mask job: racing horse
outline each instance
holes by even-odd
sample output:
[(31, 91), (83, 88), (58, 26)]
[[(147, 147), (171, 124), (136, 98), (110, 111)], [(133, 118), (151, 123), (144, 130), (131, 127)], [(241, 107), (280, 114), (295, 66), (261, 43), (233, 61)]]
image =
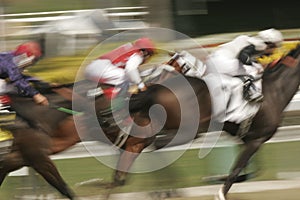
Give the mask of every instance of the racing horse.
[[(21, 97), (14, 94), (9, 94), (11, 107), (14, 111), (18, 111), (18, 113), (14, 123), (1, 126), (2, 129), (10, 132), (13, 136), (13, 142), (9, 152), (3, 158), (0, 162), (0, 183), (1, 185), (9, 172), (16, 170), (24, 166), (29, 166), (36, 170), (48, 182), (63, 195), (73, 200), (73, 193), (62, 178), (54, 164), (49, 157), (49, 155), (60, 152), (78, 142), (80, 139), (73, 124), (72, 115), (57, 110), (57, 109), (44, 106), (38, 106), (34, 104), (31, 98)], [(58, 95), (49, 94), (47, 95), (55, 105), (64, 108), (64, 109), (71, 108), (71, 103), (59, 97)]]
[[(263, 75), (263, 83), (262, 87), (264, 96), (264, 100), (261, 105), (257, 113), (254, 117), (251, 125), (247, 133), (245, 133), (241, 139), (244, 144), (244, 149), (239, 156), (222, 188), (220, 189), (216, 199), (224, 200), (226, 199), (226, 195), (241, 171), (246, 167), (249, 160), (260, 148), (264, 143), (274, 136), (282, 120), (282, 117), (284, 110), (298, 90), (300, 82), (300, 44), (286, 56), (279, 60), (276, 64), (272, 63), (269, 68), (266, 69)], [(224, 130), (232, 134), (236, 134), (236, 128), (230, 123), (225, 123)]]
[[(266, 68), (262, 77), (263, 81), (262, 90), (263, 88), (264, 101), (262, 102), (258, 111), (253, 118), (247, 131), (241, 135), (238, 134), (240, 124), (229, 122), (224, 122), (223, 130), (233, 136), (239, 137), (242, 142), (243, 142), (244, 148), (240, 153), (233, 166), (222, 187), (214, 198), (217, 200), (226, 200), (226, 196), (232, 186), (238, 179), (238, 177), (241, 172), (247, 165), (250, 159), (260, 148), (264, 143), (274, 136), (282, 120), (282, 115), (284, 110), (298, 90), (300, 82), (300, 44), (298, 43), (296, 48), (292, 50), (286, 55), (270, 64)], [(178, 54), (168, 62), (169, 65), (173, 65), (176, 70), (182, 73), (182, 70), (180, 66), (176, 61), (180, 55)]]
[[(30, 166), (43, 177), (46, 181), (63, 195), (70, 199), (74, 199), (74, 193), (63, 179), (55, 165), (49, 156), (63, 151), (81, 141), (84, 136), (91, 137), (96, 134), (96, 139), (113, 145), (116, 140), (119, 136), (120, 128), (116, 126), (114, 121), (110, 121), (112, 116), (111, 105), (111, 101), (106, 95), (101, 95), (90, 100), (86, 98), (86, 94), (89, 90), (89, 80), (78, 83), (60, 86), (46, 86), (38, 87), (39, 91), (49, 99), (50, 106), (40, 106), (35, 104), (31, 98), (21, 97), (16, 94), (10, 94), (12, 109), (16, 111), (17, 115), (16, 124), (3, 126), (2, 128), (11, 132), (14, 138), (10, 152), (4, 156), (0, 163), (0, 184), (2, 184), (7, 174), (24, 166)], [(125, 184), (126, 175), (137, 156), (149, 145), (155, 140), (155, 133), (152, 128), (161, 122), (154, 119), (149, 116), (149, 110), (155, 101), (165, 107), (168, 116), (165, 125), (160, 125), (167, 130), (176, 130), (181, 119), (180, 114), (181, 110), (177, 98), (170, 90), (163, 86), (154, 84), (150, 86), (146, 92), (137, 95), (133, 95), (130, 101), (130, 115), (134, 122), (128, 136), (122, 145), (119, 145), (121, 153), (115, 172), (111, 186), (117, 186)], [(200, 105), (203, 114), (196, 126), (195, 134), (198, 130), (198, 123), (206, 130), (208, 126), (207, 119), (210, 114), (210, 110), (206, 110), (209, 97), (208, 93), (200, 94), (206, 86), (202, 80), (192, 78), (188, 78), (188, 85), (192, 85), (191, 89), (188, 94), (186, 87), (178, 82), (180, 76), (175, 76), (169, 84), (176, 83), (174, 87), (177, 91), (177, 95), (185, 102), (185, 110), (193, 110)], [(95, 120), (100, 124), (102, 128), (100, 133), (94, 131), (93, 123)], [(96, 109), (96, 118), (90, 117), (92, 110)], [(191, 119), (184, 127), (188, 129), (193, 122)], [(81, 90), (74, 93), (74, 85)], [(153, 126), (145, 129), (153, 119)], [(151, 98), (147, 97), (153, 95), (162, 99)], [(72, 110), (72, 106), (82, 110)], [(193, 139), (196, 135), (191, 135), (189, 140)], [(190, 95), (196, 96), (196, 102)], [(148, 99), (146, 102), (138, 99)], [(76, 125), (77, 121), (80, 125)], [(187, 135), (183, 138), (188, 138)]]

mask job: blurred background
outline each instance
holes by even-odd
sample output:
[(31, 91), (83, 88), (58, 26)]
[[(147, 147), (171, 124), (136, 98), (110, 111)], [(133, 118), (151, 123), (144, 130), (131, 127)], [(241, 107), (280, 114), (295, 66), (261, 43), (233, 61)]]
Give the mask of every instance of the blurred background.
[[(193, 38), (202, 45), (208, 45), (227, 41), (242, 32), (254, 33), (259, 30), (272, 27), (282, 30), (285, 38), (299, 38), (299, 32), (296, 28), (300, 27), (300, 17), (297, 11), (299, 2), (289, 0), (277, 2), (255, 1), (247, 1), (242, 3), (236, 0), (154, 0), (148, 1), (142, 0), (44, 0), (0, 0), (0, 51), (12, 50), (23, 41), (35, 39), (40, 41), (43, 45), (45, 58), (34, 68), (30, 69), (32, 74), (41, 77), (47, 81), (58, 82), (68, 82), (73, 81), (79, 67), (84, 59), (94, 46), (108, 38), (124, 31), (131, 31), (132, 37), (135, 38), (134, 32), (146, 34), (149, 27), (156, 27), (174, 30)], [(173, 34), (158, 35), (162, 39), (166, 38), (170, 40), (177, 38)], [(67, 76), (59, 70), (68, 67), (69, 74)], [(104, 48), (102, 53), (108, 50)], [(48, 74), (50, 70), (52, 75)]]
[(185, 34), (191, 37), (198, 37), (211, 34), (222, 33), (227, 33), (259, 30), (271, 27), (279, 29), (291, 29), (299, 27), (300, 19), (298, 11), (299, 2), (289, 0), (276, 2), (258, 1), (247, 1), (242, 3), (236, 0), (187, 0), (183, 1), (177, 0), (154, 0), (150, 1), (142, 0), (112, 0), (108, 1), (104, 0), (29, 0), (1, 0), (0, 20), (1, 19), (0, 29), (1, 41), (0, 50), (10, 49), (18, 44), (20, 40), (34, 38), (39, 38), (45, 42), (45, 52), (47, 56), (60, 55), (71, 55), (121, 31), (130, 30), (144, 29), (148, 27), (159, 27), (168, 28)]

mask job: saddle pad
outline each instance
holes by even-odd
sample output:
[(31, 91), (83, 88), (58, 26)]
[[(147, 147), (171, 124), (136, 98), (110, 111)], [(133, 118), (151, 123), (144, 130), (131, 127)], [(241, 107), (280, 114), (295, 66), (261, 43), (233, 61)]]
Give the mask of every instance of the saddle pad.
[(12, 133), (6, 130), (4, 130), (0, 128), (0, 142), (1, 142), (13, 139), (13, 137)]

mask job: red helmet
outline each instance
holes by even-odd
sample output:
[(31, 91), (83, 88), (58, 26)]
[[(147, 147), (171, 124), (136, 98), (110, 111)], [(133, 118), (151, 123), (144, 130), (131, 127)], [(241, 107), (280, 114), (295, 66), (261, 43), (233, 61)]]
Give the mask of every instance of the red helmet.
[(38, 42), (27, 42), (18, 46), (14, 53), (17, 56), (22, 54), (26, 54), (28, 58), (29, 57), (34, 56), (36, 60), (42, 56), (42, 52), (41, 47)]
[(154, 53), (155, 47), (154, 43), (148, 38), (146, 37), (142, 38), (141, 38), (135, 41), (134, 46), (139, 49), (145, 49), (149, 51), (150, 53)]
[(33, 64), (34, 60), (35, 61), (42, 56), (42, 51), (40, 46), (39, 43), (35, 42), (27, 42), (18, 46), (14, 53), (15, 57), (14, 56), (14, 61), (18, 67), (27, 67)]

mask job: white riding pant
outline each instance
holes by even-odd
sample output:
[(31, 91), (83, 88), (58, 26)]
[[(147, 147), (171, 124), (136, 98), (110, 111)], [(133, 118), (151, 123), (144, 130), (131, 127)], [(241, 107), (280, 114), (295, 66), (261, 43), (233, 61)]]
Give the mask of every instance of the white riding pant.
[(133, 54), (129, 59), (126, 64), (124, 69), (120, 68), (113, 64), (110, 60), (106, 59), (99, 59), (95, 60), (85, 68), (85, 76), (87, 79), (108, 84), (115, 85), (119, 85), (125, 82), (125, 81), (129, 81), (135, 84), (140, 84), (142, 80), (141, 79), (138, 68), (139, 66), (142, 62), (142, 57), (137, 54)]
[(126, 80), (125, 73), (124, 69), (119, 68), (112, 64), (110, 60), (104, 59), (97, 59), (93, 61), (86, 67), (85, 72), (85, 77), (90, 80), (97, 82), (101, 82), (106, 84), (115, 85), (119, 85), (125, 82)]
[[(263, 67), (258, 63), (253, 63), (253, 65), (244, 65), (236, 58), (231, 58), (227, 56), (225, 51), (219, 51), (221, 52), (216, 52), (213, 54), (209, 55), (206, 61), (207, 69), (207, 73), (217, 73), (224, 74), (232, 76), (249, 75), (254, 76), (252, 77), (256, 78), (262, 75), (263, 71)], [(254, 83), (258, 90), (261, 90), (261, 83), (262, 83), (261, 79), (258, 80), (254, 82)]]

